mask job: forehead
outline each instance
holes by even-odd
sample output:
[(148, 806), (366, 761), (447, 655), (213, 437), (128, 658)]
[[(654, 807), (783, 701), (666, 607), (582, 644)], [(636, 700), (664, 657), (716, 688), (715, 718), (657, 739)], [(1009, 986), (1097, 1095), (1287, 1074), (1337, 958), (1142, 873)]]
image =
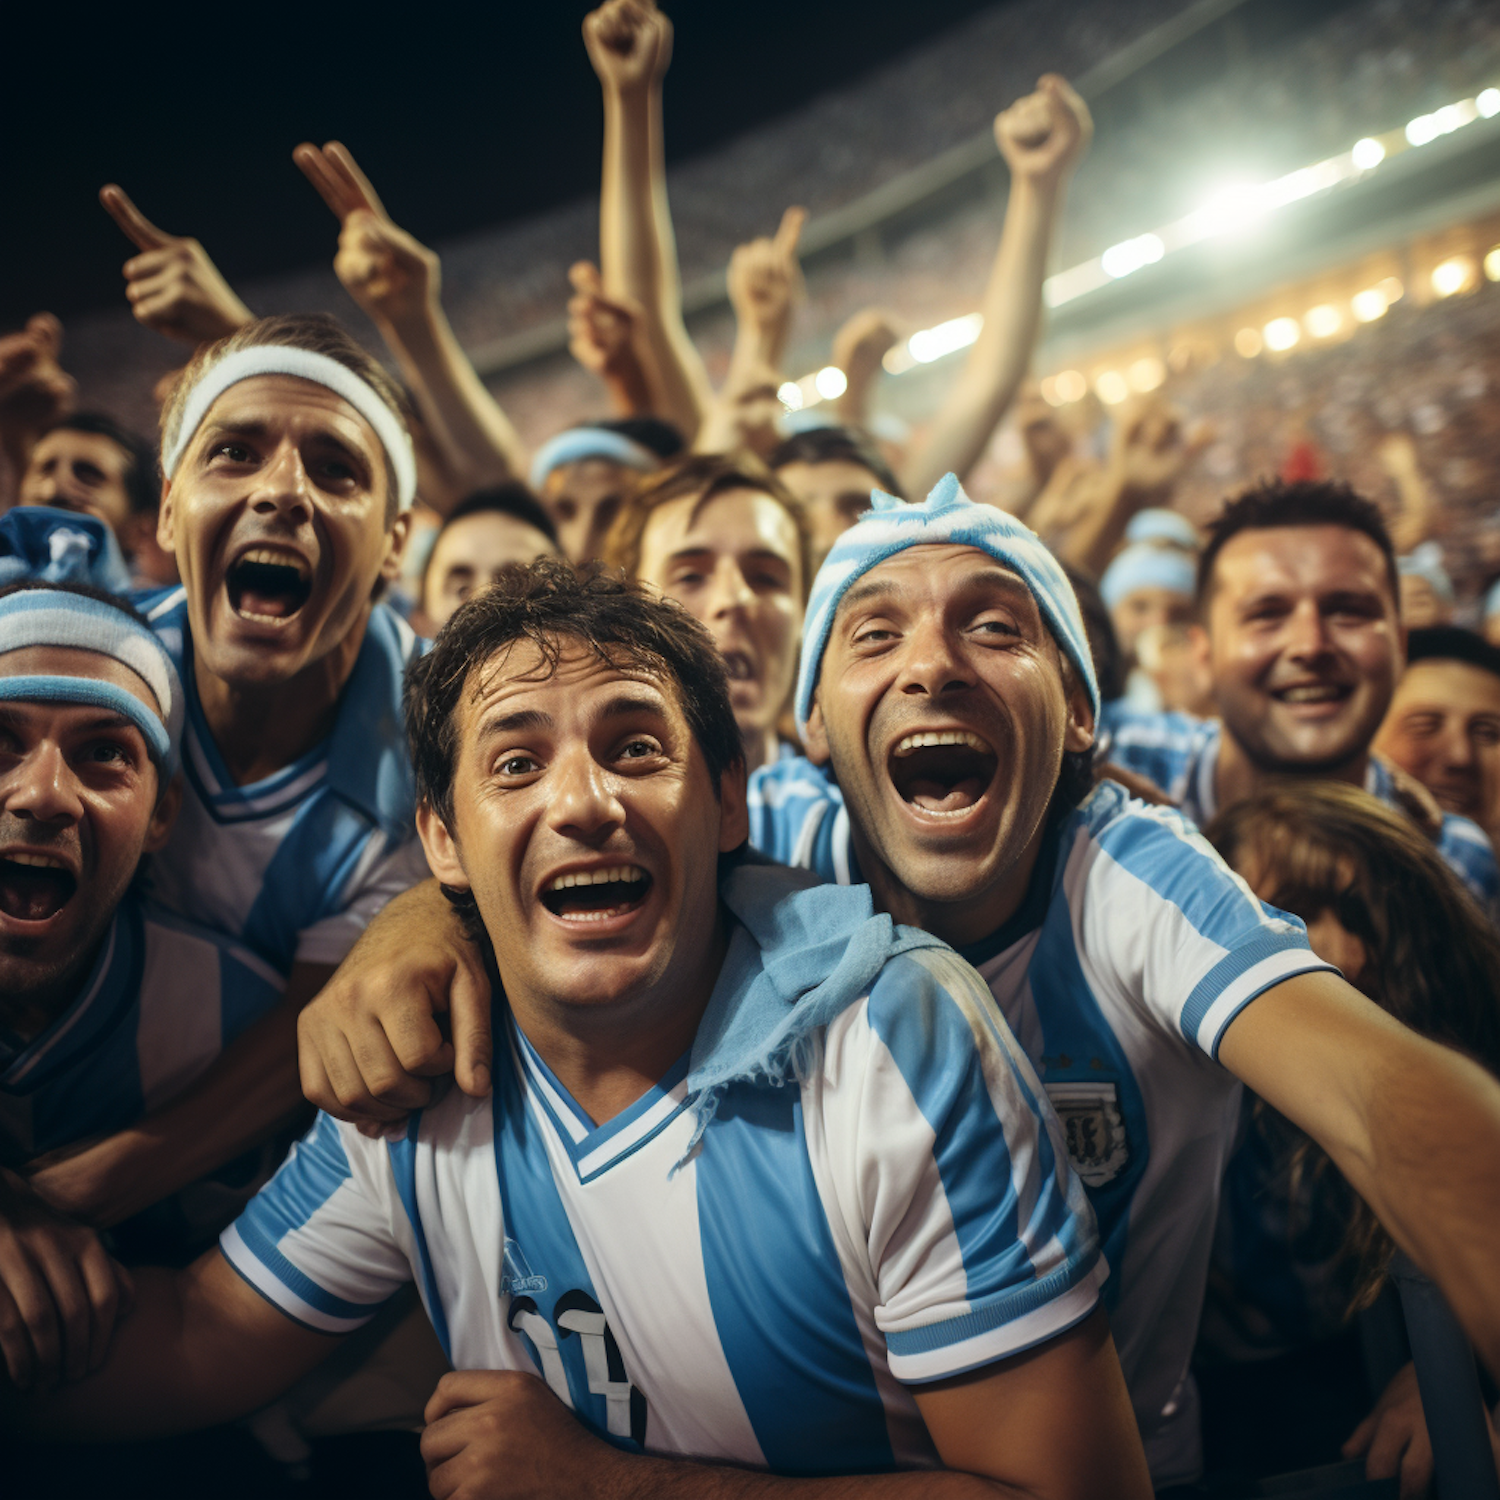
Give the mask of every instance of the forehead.
[(734, 552), (757, 550), (773, 552), (792, 562), (798, 555), (798, 534), (791, 516), (779, 502), (763, 492), (747, 488), (737, 488), (720, 491), (705, 502), (689, 495), (663, 504), (650, 513), (642, 539), (642, 551), (669, 553), (687, 549)]
[(1239, 532), (1224, 545), (1214, 565), (1214, 585), (1232, 595), (1278, 590), (1311, 591), (1339, 588), (1368, 588), (1391, 595), (1385, 554), (1371, 536), (1349, 527), (1336, 525), (1312, 525), (1252, 529)]
[(1467, 662), (1433, 658), (1410, 663), (1397, 687), (1397, 702), (1407, 708), (1418, 703), (1429, 704), (1461, 713), (1486, 712), (1500, 714), (1500, 676)]
[(469, 565), (493, 568), (508, 562), (531, 564), (539, 556), (553, 553), (555, 549), (544, 533), (518, 517), (500, 512), (481, 512), (458, 519), (443, 529), (436, 541), (433, 554), (435, 565), (443, 569)]
[[(13, 650), (5, 650), (0, 645), (0, 678), (24, 676), (48, 676), (76, 678), (108, 684), (122, 688), (156, 713), (160, 712), (155, 696), (145, 681), (133, 670), (120, 661), (93, 651), (70, 647), (33, 645)], [(87, 708), (87, 713), (98, 714), (98, 708)], [(48, 708), (65, 706), (48, 704)]]
[(293, 376), (273, 374), (255, 376), (234, 384), (213, 403), (200, 425), (198, 439), (213, 428), (261, 427), (275, 434), (301, 438), (328, 435), (364, 454), (375, 468), (383, 462), (384, 449), (375, 431), (353, 406), (327, 387)]
[(868, 499), (871, 491), (884, 488), (875, 475), (861, 465), (850, 460), (840, 459), (815, 464), (799, 460), (785, 465), (776, 472), (778, 476), (800, 499), (809, 500), (831, 498), (854, 492), (862, 493)]
[(578, 641), (560, 640), (555, 666), (533, 642), (523, 639), (505, 645), (470, 670), (468, 685), (461, 704), (467, 731), (477, 731), (482, 722), (520, 712), (542, 712), (560, 726), (587, 720), (593, 709), (628, 687), (631, 698), (649, 701), (669, 717), (681, 717), (681, 708), (667, 678), (629, 661), (610, 664)]
[(634, 483), (638, 476), (635, 472), (611, 460), (599, 458), (589, 458), (560, 466), (549, 473), (544, 484), (544, 496), (551, 500), (566, 498), (579, 503), (591, 503), (620, 493)]
[(48, 461), (85, 459), (103, 470), (117, 475), (123, 473), (129, 461), (128, 456), (111, 438), (99, 433), (90, 433), (69, 429), (56, 429), (42, 437), (31, 452), (30, 467), (35, 468)]

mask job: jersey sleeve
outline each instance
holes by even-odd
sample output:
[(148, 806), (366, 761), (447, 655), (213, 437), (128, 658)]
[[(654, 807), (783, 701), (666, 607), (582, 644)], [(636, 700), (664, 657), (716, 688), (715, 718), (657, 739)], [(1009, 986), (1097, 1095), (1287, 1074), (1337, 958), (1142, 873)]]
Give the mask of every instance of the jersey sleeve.
[(420, 840), (413, 836), (392, 850), (377, 836), (371, 839), (369, 854), (351, 878), (342, 898), (340, 909), (298, 932), (295, 960), (303, 963), (338, 965), (347, 954), (373, 917), (393, 898), (428, 877), (430, 873)]
[(884, 1336), (891, 1373), (905, 1383), (926, 1383), (1004, 1359), (1059, 1335), (1093, 1311), (1106, 1273), (1091, 1207), (1069, 1165), (1060, 1127), (1033, 1072), (979, 975), (951, 949), (913, 949), (887, 965), (863, 1006), (848, 1014), (840, 1039), (849, 1054), (836, 1064), (852, 1080), (829, 1128), (829, 1150), (847, 1160), (875, 1283), (874, 1320)]
[(234, 1270), (286, 1316), (315, 1330), (345, 1334), (366, 1322), (413, 1276), (402, 1221), (385, 1142), (367, 1140), (355, 1129), (321, 1112), (309, 1132), (293, 1149), (283, 1166), (220, 1237), (220, 1248)]
[(1146, 713), (1107, 704), (1100, 723), (1106, 737), (1104, 760), (1148, 779), (1169, 797), (1180, 799), (1184, 793), (1186, 776), (1195, 752), (1200, 721), (1181, 713)]
[(1334, 969), (1312, 952), (1301, 920), (1261, 903), (1193, 826), (1175, 810), (1135, 802), (1116, 786), (1100, 786), (1084, 809), (1086, 833), (1067, 849), (1064, 885), (1075, 928), (1075, 944), (1085, 976), (1097, 992), (1111, 987), (1129, 1003), (1215, 1058), (1224, 1033), (1238, 1012), (1267, 989), (1300, 973)]
[(788, 757), (759, 768), (750, 778), (748, 796), (751, 846), (766, 856), (794, 867), (812, 870), (828, 883), (851, 884), (848, 816), (839, 790), (826, 771), (802, 757)]
[(1447, 813), (1443, 819), (1438, 845), (1440, 854), (1493, 919), (1500, 897), (1500, 871), (1493, 846), (1481, 827), (1467, 818)]

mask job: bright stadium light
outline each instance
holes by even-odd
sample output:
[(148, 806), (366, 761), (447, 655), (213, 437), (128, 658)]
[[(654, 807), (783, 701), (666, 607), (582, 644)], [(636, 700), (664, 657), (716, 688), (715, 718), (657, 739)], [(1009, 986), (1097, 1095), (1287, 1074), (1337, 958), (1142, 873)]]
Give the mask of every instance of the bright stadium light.
[(1409, 144), (1415, 147), (1419, 147), (1429, 143), (1441, 133), (1434, 115), (1429, 114), (1419, 116), (1409, 122), (1405, 128), (1405, 136)]
[(1040, 393), (1045, 401), (1053, 407), (1059, 407), (1065, 404), (1057, 389), (1057, 381), (1055, 376), (1043, 377), (1039, 384)]
[(1056, 378), (1056, 389), (1063, 402), (1069, 403), (1079, 401), (1087, 394), (1088, 384), (1085, 376), (1075, 369), (1068, 369), (1059, 373)]
[(1156, 234), (1148, 233), (1112, 246), (1105, 250), (1100, 258), (1102, 267), (1106, 274), (1113, 279), (1120, 279), (1138, 270), (1144, 266), (1161, 260), (1165, 252), (1164, 242)]
[(928, 363), (973, 344), (977, 339), (983, 318), (978, 312), (948, 321), (912, 335), (908, 342), (909, 352), (918, 363)]
[(1440, 298), (1453, 295), (1468, 288), (1475, 279), (1473, 262), (1467, 256), (1454, 256), (1442, 262), (1434, 268), (1431, 277), (1431, 284), (1434, 291)]
[(1312, 337), (1321, 339), (1330, 337), (1337, 333), (1343, 325), (1343, 317), (1339, 310), (1331, 304), (1321, 304), (1308, 310), (1303, 319), (1305, 329)]
[(1385, 159), (1386, 150), (1380, 141), (1370, 137), (1366, 137), (1355, 143), (1351, 151), (1352, 164), (1360, 171), (1369, 171), (1376, 167)]
[(1260, 331), (1252, 327), (1243, 327), (1235, 334), (1233, 342), (1236, 352), (1246, 359), (1257, 357), (1263, 350), (1264, 342)]
[(791, 411), (796, 411), (801, 409), (803, 405), (803, 398), (801, 390), (798, 384), (792, 381), (787, 381), (780, 385), (777, 392), (778, 397), (784, 407)]
[(1500, 246), (1495, 246), (1486, 254), (1483, 264), (1484, 273), (1490, 281), (1500, 281)]
[(1485, 118), (1491, 118), (1500, 113), (1500, 89), (1491, 87), (1484, 90), (1476, 97), (1475, 103), (1478, 114)]
[(1281, 317), (1272, 320), (1265, 325), (1263, 332), (1265, 346), (1274, 352), (1283, 352), (1292, 348), (1301, 340), (1301, 329), (1296, 319), (1289, 317)]
[(1361, 323), (1369, 323), (1383, 316), (1387, 310), (1389, 305), (1386, 296), (1378, 286), (1362, 290), (1351, 299), (1351, 309), (1356, 320)]
[(1129, 385), (1124, 375), (1114, 370), (1107, 370), (1100, 373), (1095, 380), (1095, 389), (1100, 399), (1107, 404), (1118, 404), (1126, 400), (1130, 393)]
[(843, 395), (847, 387), (847, 378), (843, 370), (838, 367), (829, 365), (819, 370), (815, 377), (815, 386), (819, 395), (827, 400), (833, 400)]
[(1133, 362), (1126, 372), (1127, 381), (1132, 389), (1141, 393), (1147, 393), (1160, 387), (1166, 379), (1166, 369), (1162, 361), (1154, 356), (1147, 356)]
[(1400, 300), (1404, 295), (1404, 286), (1397, 277), (1391, 276), (1382, 279), (1376, 286), (1385, 298), (1389, 305)]

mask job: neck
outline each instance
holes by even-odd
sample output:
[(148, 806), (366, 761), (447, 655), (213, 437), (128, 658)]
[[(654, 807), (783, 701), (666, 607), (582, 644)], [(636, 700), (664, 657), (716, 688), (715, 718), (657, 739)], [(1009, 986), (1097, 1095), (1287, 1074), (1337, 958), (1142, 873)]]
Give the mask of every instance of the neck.
[(1016, 860), (1004, 869), (981, 893), (957, 900), (926, 898), (906, 888), (866, 842), (857, 823), (852, 823), (851, 836), (860, 869), (869, 881), (877, 910), (886, 912), (899, 923), (921, 929), (958, 949), (987, 938), (1018, 912), (1026, 897), (1047, 832), (1047, 818), (1043, 818)]
[(241, 684), (218, 677), (205, 666), (201, 654), (193, 654), (194, 681), (202, 712), (224, 764), (237, 785), (248, 785), (273, 774), (304, 756), (330, 735), (337, 716), (339, 699), (358, 658), (369, 617), (369, 605), (358, 622), (333, 649), (288, 680), (271, 684)]
[(774, 728), (750, 729), (741, 733), (747, 773), (751, 773), (776, 759), (779, 747), (778, 736)]
[(518, 1026), (561, 1083), (595, 1123), (602, 1126), (636, 1102), (661, 1079), (692, 1044), (723, 965), (728, 946), (728, 924), (721, 906), (709, 931), (708, 941), (682, 965), (675, 963), (647, 992), (617, 1003), (598, 1006), (572, 1005), (547, 997), (507, 990), (507, 999)]
[[(105, 930), (94, 942), (85, 944), (82, 957), (74, 960), (59, 974), (31, 986), (0, 982), (0, 1027), (29, 1043), (47, 1031), (78, 999), (98, 957), (109, 929), (107, 924)], [(4, 982), (4, 968), (0, 965), (0, 980)]]
[(1349, 759), (1332, 766), (1309, 768), (1293, 765), (1264, 767), (1252, 759), (1243, 746), (1225, 727), (1219, 738), (1219, 747), (1214, 776), (1215, 807), (1220, 811), (1252, 795), (1266, 786), (1297, 776), (1315, 776), (1319, 779), (1341, 781), (1363, 787), (1370, 763), (1368, 746)]

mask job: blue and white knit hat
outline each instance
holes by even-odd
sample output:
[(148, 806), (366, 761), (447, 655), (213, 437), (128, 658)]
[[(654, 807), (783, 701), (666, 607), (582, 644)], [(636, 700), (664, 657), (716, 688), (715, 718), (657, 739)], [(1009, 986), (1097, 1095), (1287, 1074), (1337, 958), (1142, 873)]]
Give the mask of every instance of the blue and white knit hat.
[(1147, 542), (1175, 546), (1195, 553), (1201, 548), (1201, 541), (1197, 530), (1185, 516), (1178, 512), (1158, 507), (1142, 509), (1128, 522), (1124, 535), (1125, 541), (1130, 544)]
[(1046, 624), (1085, 682), (1096, 721), (1100, 710), (1099, 691), (1080, 609), (1073, 589), (1062, 568), (1037, 535), (1011, 515), (992, 506), (971, 501), (951, 472), (940, 480), (923, 503), (908, 503), (875, 489), (871, 508), (837, 539), (814, 581), (805, 617), (795, 710), (799, 733), (805, 732), (820, 674), (821, 664), (838, 606), (850, 587), (863, 575), (909, 547), (928, 545), (964, 545), (983, 551), (1020, 576), (1036, 600)]
[(64, 586), (22, 588), (0, 599), (0, 666), (6, 653), (34, 646), (55, 646), (96, 653), (122, 663), (142, 678), (157, 701), (158, 713), (126, 689), (96, 678), (66, 675), (0, 675), (0, 700), (86, 704), (115, 711), (133, 723), (141, 732), (165, 782), (176, 770), (185, 706), (182, 684), (167, 652), (148, 625), (119, 608)]
[(1160, 546), (1153, 543), (1139, 543), (1125, 548), (1112, 560), (1100, 581), (1099, 590), (1106, 607), (1112, 610), (1128, 595), (1142, 588), (1161, 588), (1193, 598), (1196, 590), (1196, 564), (1190, 556), (1175, 546)]
[(1424, 579), (1439, 599), (1450, 605), (1454, 602), (1455, 594), (1454, 584), (1444, 564), (1443, 549), (1439, 543), (1430, 540), (1420, 544), (1410, 553), (1396, 558), (1398, 573), (1402, 576), (1412, 576)]

